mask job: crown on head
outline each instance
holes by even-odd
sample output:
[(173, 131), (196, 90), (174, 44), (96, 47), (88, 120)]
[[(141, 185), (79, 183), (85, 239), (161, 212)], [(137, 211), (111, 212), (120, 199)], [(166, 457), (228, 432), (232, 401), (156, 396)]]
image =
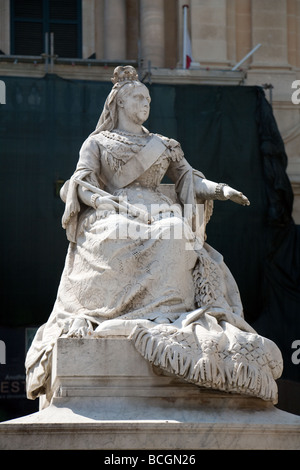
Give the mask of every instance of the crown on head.
[(119, 66), (115, 68), (114, 72), (113, 77), (111, 80), (114, 85), (117, 83), (127, 81), (134, 81), (138, 80), (138, 75), (134, 67), (130, 66)]

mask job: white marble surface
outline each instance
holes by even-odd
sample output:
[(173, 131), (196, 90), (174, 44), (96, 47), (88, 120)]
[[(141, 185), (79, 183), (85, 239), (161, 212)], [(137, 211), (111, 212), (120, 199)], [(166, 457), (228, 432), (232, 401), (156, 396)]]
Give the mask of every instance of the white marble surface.
[(277, 409), (269, 402), (258, 398), (207, 390), (182, 381), (172, 376), (164, 376), (139, 354), (126, 338), (61, 339), (55, 346), (52, 375), (52, 390), (54, 396), (50, 405), (36, 413), (0, 424), (0, 449), (147, 449), (300, 449), (300, 417)]
[[(229, 185), (211, 180), (189, 164), (179, 143), (172, 138), (151, 132), (143, 126), (149, 115), (151, 98), (147, 87), (139, 81), (137, 72), (131, 65), (116, 67), (112, 80), (113, 84), (95, 129), (82, 144), (74, 173), (65, 183), (60, 192), (66, 208), (62, 217), (62, 225), (70, 242), (55, 302), (47, 322), (38, 329), (26, 357), (26, 388), (28, 398), (35, 399), (44, 392), (51, 366), (53, 349), (57, 338), (117, 335), (130, 336), (136, 348), (143, 357), (165, 371), (196, 385), (222, 391), (247, 394), (277, 403), (277, 379), (281, 376), (283, 366), (281, 352), (273, 342), (259, 335), (245, 320), (238, 287), (221, 254), (206, 242), (205, 229), (213, 213), (213, 200), (230, 201), (245, 206), (250, 204), (247, 197)], [(176, 202), (159, 191), (165, 174), (175, 184)], [(75, 352), (73, 360), (77, 360), (79, 352)]]

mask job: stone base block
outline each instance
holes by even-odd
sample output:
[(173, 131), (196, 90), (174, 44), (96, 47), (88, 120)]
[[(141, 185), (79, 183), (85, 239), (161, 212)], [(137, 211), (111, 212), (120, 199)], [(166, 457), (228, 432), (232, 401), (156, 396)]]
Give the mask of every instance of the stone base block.
[(92, 339), (59, 339), (54, 349), (52, 373), (48, 396), (49, 402), (41, 399), (41, 408), (39, 412), (0, 424), (0, 449), (115, 450), (149, 450), (256, 449), (300, 450), (300, 417), (278, 409), (268, 402), (255, 398), (207, 390), (185, 382), (171, 376), (162, 375), (140, 356), (131, 343), (125, 338)]

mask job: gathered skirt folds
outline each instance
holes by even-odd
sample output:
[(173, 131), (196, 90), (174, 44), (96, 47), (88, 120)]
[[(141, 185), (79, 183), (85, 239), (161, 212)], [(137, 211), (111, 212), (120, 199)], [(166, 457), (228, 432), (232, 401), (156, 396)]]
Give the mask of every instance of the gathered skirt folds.
[[(57, 338), (77, 334), (92, 336), (127, 335), (143, 357), (161, 369), (197, 385), (214, 389), (247, 394), (277, 403), (277, 388), (275, 380), (282, 374), (282, 354), (273, 342), (257, 334), (243, 318), (243, 311), (237, 286), (221, 255), (206, 243), (202, 246), (195, 244), (195, 236), (183, 217), (167, 211), (156, 216), (150, 225), (135, 218), (114, 212), (96, 211), (89, 208), (78, 223), (77, 243), (70, 243), (54, 307), (48, 321), (39, 328), (26, 357), (26, 381), (28, 398), (33, 399), (45, 393), (47, 382), (50, 376), (52, 351)], [(119, 326), (115, 331), (114, 324)]]

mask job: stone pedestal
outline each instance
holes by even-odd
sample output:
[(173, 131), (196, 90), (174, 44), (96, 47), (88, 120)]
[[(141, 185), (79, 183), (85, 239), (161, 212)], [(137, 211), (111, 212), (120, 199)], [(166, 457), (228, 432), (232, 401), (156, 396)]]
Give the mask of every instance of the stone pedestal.
[(90, 339), (59, 339), (54, 350), (51, 382), (49, 389), (53, 395), (49, 405), (42, 399), (40, 412), (0, 424), (0, 449), (51, 449), (78, 450), (82, 449), (127, 450), (161, 450), (240, 449), (300, 449), (300, 417), (287, 413), (260, 399), (206, 390), (169, 376), (162, 375), (143, 359), (126, 338)]

